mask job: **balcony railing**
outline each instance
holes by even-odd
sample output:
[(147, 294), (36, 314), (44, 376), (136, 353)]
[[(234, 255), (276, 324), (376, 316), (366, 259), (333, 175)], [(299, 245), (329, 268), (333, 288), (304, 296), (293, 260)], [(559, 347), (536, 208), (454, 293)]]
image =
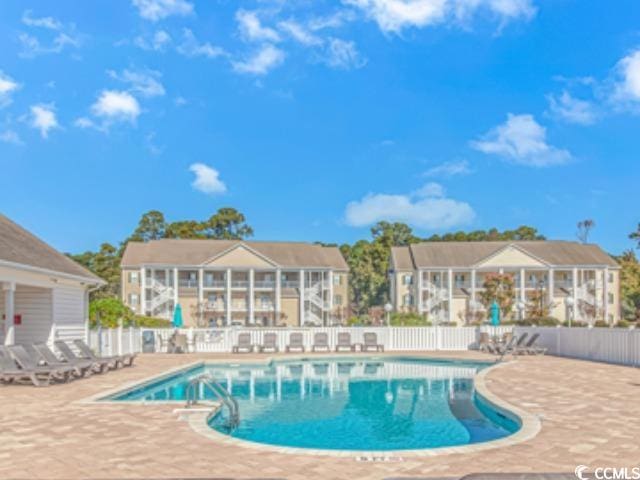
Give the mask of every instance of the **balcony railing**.
[(260, 302), (254, 306), (254, 310), (259, 311), (274, 311), (276, 306), (272, 303), (264, 303)]
[(248, 287), (249, 283), (249, 281), (247, 280), (232, 280), (231, 283), (232, 288), (244, 288)]
[(213, 311), (222, 311), (226, 310), (224, 302), (207, 302), (205, 305), (206, 310)]
[(291, 281), (293, 280), (282, 280), (281, 283), (281, 287), (284, 288), (297, 288), (299, 287), (299, 283), (297, 280)]
[(255, 280), (254, 283), (254, 287), (257, 288), (274, 288), (275, 286), (275, 281), (271, 280)]
[(197, 288), (198, 286), (198, 280), (196, 279), (179, 279), (178, 284), (180, 287), (191, 288)]
[(203, 283), (203, 284), (204, 289), (205, 288), (222, 288), (226, 287), (226, 281), (223, 279), (210, 279), (207, 281), (206, 277)]

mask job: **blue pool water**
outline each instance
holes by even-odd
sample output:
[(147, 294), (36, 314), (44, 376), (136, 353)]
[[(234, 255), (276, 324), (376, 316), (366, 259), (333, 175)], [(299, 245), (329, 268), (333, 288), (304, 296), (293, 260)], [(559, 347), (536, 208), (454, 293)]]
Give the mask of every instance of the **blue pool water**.
[[(513, 415), (498, 411), (475, 393), (473, 381), (474, 375), (488, 364), (456, 361), (437, 361), (399, 357), (317, 358), (285, 360), (264, 364), (207, 364), (119, 394), (108, 400), (145, 401), (184, 401), (189, 380), (204, 373), (212, 374), (238, 401), (241, 421), (236, 429), (227, 428), (226, 409), (210, 421), (210, 427), (233, 437), (250, 441), (282, 446), (326, 449), (379, 451), (429, 448), (470, 444), (502, 438), (518, 430), (519, 424)], [(199, 391), (200, 398), (214, 398), (207, 391)]]

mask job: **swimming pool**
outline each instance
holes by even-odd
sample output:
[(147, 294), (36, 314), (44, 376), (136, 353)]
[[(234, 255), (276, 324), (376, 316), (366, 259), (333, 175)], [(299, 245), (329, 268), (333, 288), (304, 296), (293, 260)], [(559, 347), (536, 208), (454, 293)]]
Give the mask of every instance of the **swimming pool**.
[[(185, 401), (187, 386), (191, 379), (204, 374), (211, 375), (238, 400), (241, 420), (238, 428), (228, 429), (226, 408), (209, 421), (210, 428), (234, 438), (276, 446), (336, 450), (371, 451), (408, 450), (475, 444), (509, 436), (521, 427), (517, 416), (493, 406), (476, 393), (473, 380), (477, 372), (491, 364), (477, 362), (432, 360), (407, 357), (314, 357), (277, 360), (266, 363), (204, 364), (128, 390), (107, 398), (111, 401)], [(213, 395), (201, 388), (197, 395), (202, 399), (214, 399)]]

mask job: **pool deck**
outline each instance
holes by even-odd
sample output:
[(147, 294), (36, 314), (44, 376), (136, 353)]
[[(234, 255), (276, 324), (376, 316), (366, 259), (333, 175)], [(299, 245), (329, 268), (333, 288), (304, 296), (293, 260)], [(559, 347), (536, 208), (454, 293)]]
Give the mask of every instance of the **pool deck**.
[[(468, 453), (454, 453), (430, 457), (406, 455), (392, 461), (358, 461), (354, 456), (342, 457), (290, 454), (217, 442), (198, 433), (173, 412), (175, 405), (92, 404), (85, 399), (193, 362), (210, 359), (264, 359), (275, 355), (224, 355), (188, 354), (184, 355), (140, 355), (134, 367), (42, 389), (29, 386), (0, 386), (0, 479), (52, 479), (231, 478), (243, 479), (260, 478), (313, 479), (456, 478), (473, 473), (507, 472), (572, 473), (578, 464), (594, 467), (639, 467), (640, 460), (640, 369), (552, 357), (520, 357), (488, 372), (485, 379), (486, 388), (497, 397), (539, 418), (542, 428), (537, 435), (518, 444)], [(473, 352), (427, 353), (420, 355), (435, 358), (488, 359), (486, 355)]]

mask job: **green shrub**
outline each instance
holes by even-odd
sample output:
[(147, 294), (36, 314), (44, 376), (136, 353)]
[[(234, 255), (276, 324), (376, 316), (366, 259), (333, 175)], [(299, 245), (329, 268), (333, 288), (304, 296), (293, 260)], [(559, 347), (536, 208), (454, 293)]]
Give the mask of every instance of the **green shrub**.
[(598, 320), (592, 325), (595, 327), (600, 327), (605, 328), (610, 326), (608, 323), (603, 320)]
[(146, 316), (136, 315), (133, 322), (134, 326), (138, 327), (149, 328), (168, 328), (172, 327), (172, 322), (169, 320), (154, 317), (150, 317)]
[(633, 324), (624, 319), (620, 319), (614, 326), (618, 328), (629, 328)]
[(390, 320), (390, 326), (431, 326), (431, 322), (426, 319), (427, 318), (415, 312), (406, 313), (396, 312), (391, 315)]
[(91, 301), (89, 308), (89, 319), (90, 327), (95, 329), (99, 320), (101, 326), (105, 328), (116, 328), (120, 319), (123, 321), (123, 326), (128, 326), (133, 323), (134, 315), (132, 310), (126, 306), (123, 302), (116, 298), (102, 298)]

